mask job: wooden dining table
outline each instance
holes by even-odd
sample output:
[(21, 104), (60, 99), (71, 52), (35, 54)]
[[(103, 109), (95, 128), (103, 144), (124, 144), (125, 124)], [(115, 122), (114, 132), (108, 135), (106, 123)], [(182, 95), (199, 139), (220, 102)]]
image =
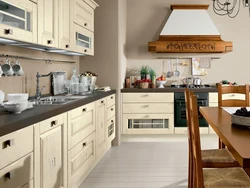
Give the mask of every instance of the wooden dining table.
[(207, 121), (217, 134), (232, 154), (234, 157), (245, 170), (250, 177), (250, 128), (237, 125), (232, 125), (231, 119), (231, 115), (220, 107), (200, 107), (199, 111)]

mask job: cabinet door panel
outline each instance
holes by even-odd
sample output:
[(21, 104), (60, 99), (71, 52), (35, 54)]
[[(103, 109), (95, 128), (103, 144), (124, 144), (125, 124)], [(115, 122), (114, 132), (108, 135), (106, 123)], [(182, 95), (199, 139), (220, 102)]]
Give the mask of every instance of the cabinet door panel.
[(106, 131), (105, 124), (106, 120), (105, 115), (106, 105), (106, 101), (105, 99), (101, 99), (102, 103), (100, 104), (97, 100), (96, 105), (96, 127), (97, 141), (96, 145), (97, 149), (97, 152), (100, 148), (104, 147), (105, 143), (105, 135)]
[(62, 141), (62, 132), (61, 127), (58, 127), (46, 133), (42, 135), (41, 134), (40, 141), (41, 139), (40, 145), (41, 143), (41, 170), (42, 168), (41, 177), (41, 188), (49, 188), (47, 187), (60, 188), (62, 185), (62, 147), (61, 149)]
[(49, 46), (54, 47), (58, 47), (58, 20), (59, 22), (58, 13), (58, 0), (52, 0), (54, 1), (48, 0), (39, 0), (38, 3), (38, 43)]

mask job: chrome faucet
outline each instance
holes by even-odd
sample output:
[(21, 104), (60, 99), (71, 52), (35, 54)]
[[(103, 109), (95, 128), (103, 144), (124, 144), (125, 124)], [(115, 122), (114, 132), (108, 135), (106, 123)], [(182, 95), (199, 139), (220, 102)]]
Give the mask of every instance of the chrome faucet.
[(40, 91), (39, 87), (39, 78), (42, 77), (47, 77), (51, 75), (52, 74), (54, 73), (52, 72), (48, 73), (50, 74), (42, 75), (38, 73), (40, 72), (37, 72), (36, 77), (36, 95), (35, 96), (36, 100), (40, 100), (41, 96), (41, 94), (42, 90), (46, 87), (44, 85)]

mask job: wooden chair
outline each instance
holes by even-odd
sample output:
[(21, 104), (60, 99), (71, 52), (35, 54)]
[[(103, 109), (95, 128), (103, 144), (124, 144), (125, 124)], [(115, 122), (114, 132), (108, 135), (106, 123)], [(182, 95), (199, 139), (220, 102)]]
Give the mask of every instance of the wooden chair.
[[(220, 168), (235, 167), (239, 166), (238, 162), (234, 159), (230, 152), (226, 149), (212, 149), (208, 150), (201, 150), (202, 156), (202, 167), (205, 168)], [(188, 175), (188, 188), (192, 188), (193, 170), (192, 158), (193, 153), (192, 150), (191, 129), (192, 131), (191, 124), (191, 113), (190, 108), (191, 104), (190, 97), (194, 95), (194, 93), (189, 91), (188, 89), (185, 89), (185, 93), (186, 113), (187, 125), (188, 133), (189, 153)]]
[(198, 117), (197, 96), (192, 95), (190, 99), (190, 111), (191, 117), (190, 115), (191, 140), (193, 153), (192, 157), (193, 165), (193, 188), (214, 188), (223, 187), (228, 188), (241, 187), (245, 187), (250, 188), (250, 178), (243, 169), (239, 167), (227, 168), (217, 168), (203, 169), (202, 153), (201, 149), (200, 140), (200, 135), (199, 128)]
[[(230, 86), (222, 86), (222, 84), (219, 84), (218, 87), (218, 107), (248, 107), (249, 105), (249, 86), (248, 84), (244, 85)], [(225, 148), (225, 146), (223, 142), (219, 139), (219, 148)], [(236, 98), (235, 95), (237, 94), (241, 94), (245, 97), (243, 99), (241, 98)], [(229, 97), (227, 99), (223, 99), (223, 95), (228, 93)]]

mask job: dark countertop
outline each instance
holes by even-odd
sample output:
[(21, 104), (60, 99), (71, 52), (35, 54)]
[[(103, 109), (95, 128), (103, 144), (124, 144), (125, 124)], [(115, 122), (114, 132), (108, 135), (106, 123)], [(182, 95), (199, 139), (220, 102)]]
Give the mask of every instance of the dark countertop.
[[(127, 88), (121, 89), (121, 92), (124, 93), (139, 93), (143, 92), (148, 93), (152, 92), (156, 93), (167, 92), (184, 92), (184, 88), (178, 88), (166, 87), (164, 88), (150, 88), (146, 89), (132, 88)], [(190, 89), (191, 91), (198, 92), (217, 92), (217, 87), (208, 87), (206, 88), (202, 88)]]
[(85, 98), (84, 99), (76, 100), (72, 102), (62, 105), (34, 105), (33, 109), (28, 109), (19, 114), (12, 114), (8, 112), (0, 112), (0, 136), (6, 135), (7, 134), (18, 130), (28, 126), (44, 120), (57, 115), (68, 111), (81, 106), (87, 104), (105, 97), (117, 93), (115, 92), (117, 91), (113, 90), (112, 91), (104, 92), (99, 92), (92, 94)]

